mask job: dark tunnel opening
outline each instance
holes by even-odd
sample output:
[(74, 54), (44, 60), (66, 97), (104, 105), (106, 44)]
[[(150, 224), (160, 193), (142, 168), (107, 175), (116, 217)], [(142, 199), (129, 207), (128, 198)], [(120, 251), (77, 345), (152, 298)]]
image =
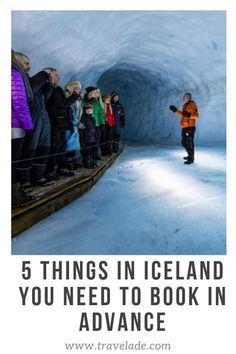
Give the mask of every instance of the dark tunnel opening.
[[(123, 64), (109, 69), (102, 74), (98, 80), (97, 85), (101, 90), (102, 93), (115, 91), (120, 95), (120, 100), (125, 107), (126, 117), (126, 125), (123, 134), (123, 139), (132, 141), (153, 142), (160, 142), (168, 141), (168, 143), (177, 143), (179, 135), (175, 133), (178, 128), (178, 122), (174, 120), (169, 119), (169, 109), (168, 111), (170, 97), (175, 94), (181, 97), (182, 93), (172, 87), (166, 75), (166, 79), (154, 72), (134, 65)], [(175, 129), (171, 129), (174, 123)]]
[[(126, 125), (123, 133), (122, 138), (126, 140), (139, 142), (175, 145), (180, 143), (180, 138), (181, 132), (179, 119), (169, 111), (169, 105), (174, 104), (181, 109), (183, 104), (182, 98), (184, 93), (190, 91), (198, 103), (200, 110), (200, 118), (197, 124), (196, 139), (198, 144), (205, 145), (212, 144), (225, 143), (226, 137), (226, 126), (215, 122), (213, 131), (211, 128), (214, 117), (209, 112), (214, 105), (215, 112), (222, 116), (222, 106), (224, 112), (225, 100), (225, 78), (214, 80), (210, 82), (204, 80), (200, 83), (187, 72), (185, 78), (173, 68), (172, 72), (166, 72), (162, 67), (159, 71), (148, 69), (143, 67), (125, 63), (121, 63), (114, 66), (103, 72), (97, 81), (97, 85), (101, 90), (102, 93), (115, 91), (120, 95), (120, 100), (125, 107), (126, 117)], [(206, 116), (207, 114), (210, 124), (206, 126), (201, 118)], [(192, 82), (191, 86), (187, 83)]]

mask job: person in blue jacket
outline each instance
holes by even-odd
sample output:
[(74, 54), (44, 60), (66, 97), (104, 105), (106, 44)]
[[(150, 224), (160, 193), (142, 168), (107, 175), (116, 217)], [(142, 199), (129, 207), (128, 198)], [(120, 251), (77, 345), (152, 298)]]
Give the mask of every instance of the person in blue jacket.
[[(83, 111), (82, 106), (82, 98), (80, 94), (78, 99), (71, 105), (69, 109), (69, 113), (71, 117), (70, 122), (71, 122), (70, 129), (65, 131), (66, 141), (66, 157), (69, 164), (69, 169), (75, 169), (82, 166), (80, 160), (80, 140), (79, 135), (78, 128), (81, 123), (80, 123)], [(69, 81), (65, 86), (65, 94), (67, 98), (72, 95), (75, 89), (80, 93), (81, 89), (81, 83), (78, 81)]]

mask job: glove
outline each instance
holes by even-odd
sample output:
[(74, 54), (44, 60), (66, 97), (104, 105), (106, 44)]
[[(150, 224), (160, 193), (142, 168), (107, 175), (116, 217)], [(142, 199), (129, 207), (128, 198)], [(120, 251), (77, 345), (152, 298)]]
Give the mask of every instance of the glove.
[(182, 112), (182, 114), (183, 116), (189, 118), (191, 115), (191, 113), (190, 113), (185, 110)]
[(77, 95), (77, 99), (80, 100), (82, 100), (82, 98), (81, 94), (76, 92), (77, 91), (72, 92), (75, 93)]
[(78, 127), (78, 129), (85, 129), (85, 125), (81, 122), (79, 122)]
[(170, 105), (169, 108), (172, 112), (176, 112), (177, 110), (177, 109), (174, 105)]

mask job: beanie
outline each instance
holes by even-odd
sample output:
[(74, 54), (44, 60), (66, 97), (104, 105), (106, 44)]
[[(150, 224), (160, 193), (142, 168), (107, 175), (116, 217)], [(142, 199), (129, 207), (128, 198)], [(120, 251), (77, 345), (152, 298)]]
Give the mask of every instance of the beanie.
[(97, 88), (92, 86), (90, 86), (85, 89), (87, 94), (95, 90), (97, 90)]
[(111, 99), (113, 100), (115, 96), (119, 96), (118, 95), (117, 93), (113, 91), (111, 95)]

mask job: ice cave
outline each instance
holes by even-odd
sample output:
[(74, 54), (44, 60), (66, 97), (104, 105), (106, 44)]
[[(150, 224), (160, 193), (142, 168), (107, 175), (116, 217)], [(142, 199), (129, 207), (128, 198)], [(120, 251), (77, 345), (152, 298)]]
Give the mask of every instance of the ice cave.
[[(103, 93), (117, 91), (125, 109), (126, 123), (122, 133), (125, 148), (115, 162), (89, 192), (13, 239), (12, 254), (48, 254), (119, 255), (162, 254), (171, 255), (188, 254), (193, 255), (226, 254), (226, 188), (225, 184), (226, 164), (226, 13), (222, 11), (12, 11), (12, 48), (29, 56), (32, 66), (31, 75), (49, 66), (57, 69), (61, 77), (61, 87), (69, 80), (79, 80), (82, 84), (82, 91), (89, 85), (98, 86)], [(199, 118), (197, 122), (195, 139), (196, 153), (195, 163), (190, 166), (184, 165), (182, 159), (184, 152), (180, 144), (181, 136), (180, 121), (168, 110), (171, 104), (182, 107), (184, 92), (191, 92), (199, 108)]]

